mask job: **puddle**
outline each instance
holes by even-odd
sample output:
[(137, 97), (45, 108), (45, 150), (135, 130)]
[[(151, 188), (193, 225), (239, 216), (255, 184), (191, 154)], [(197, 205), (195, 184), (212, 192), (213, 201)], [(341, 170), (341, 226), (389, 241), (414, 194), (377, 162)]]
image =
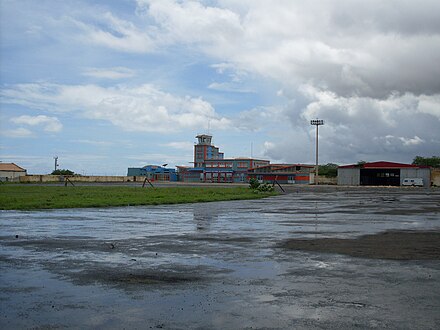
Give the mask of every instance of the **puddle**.
[[(355, 254), (345, 254), (334, 247), (316, 248), (323, 239), (333, 240), (335, 246), (343, 242), (359, 242), (358, 237), (390, 231), (428, 231), (440, 229), (440, 192), (418, 194), (397, 190), (391, 194), (385, 191), (339, 191), (335, 189), (319, 193), (308, 191), (289, 194), (257, 201), (241, 201), (162, 206), (38, 211), (32, 212), (0, 211), (0, 328), (162, 328), (177, 329), (200, 328), (351, 328), (354, 324), (361, 327), (422, 328), (435, 328), (440, 321), (440, 262), (436, 260), (389, 260), (360, 258)], [(305, 241), (316, 244), (311, 248), (279, 248), (284, 244)]]

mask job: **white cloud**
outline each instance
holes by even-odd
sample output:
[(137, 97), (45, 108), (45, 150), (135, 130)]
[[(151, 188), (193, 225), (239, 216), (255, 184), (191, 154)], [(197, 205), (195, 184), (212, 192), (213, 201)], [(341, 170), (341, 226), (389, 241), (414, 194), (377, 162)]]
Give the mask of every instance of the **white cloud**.
[(405, 146), (409, 146), (418, 145), (425, 142), (425, 141), (417, 136), (414, 136), (414, 138), (410, 138), (400, 137), (401, 142), (402, 141)]
[(117, 80), (115, 79), (129, 78), (135, 76), (135, 71), (124, 67), (116, 67), (112, 68), (90, 68), (86, 69), (83, 73), (83, 75), (97, 78), (108, 79), (112, 79)]
[[(140, 53), (175, 51), (175, 45), (184, 45), (185, 52), (200, 52), (221, 63), (216, 65), (219, 71), (251, 72), (274, 81), (287, 92), (294, 90), (300, 85), (306, 83), (346, 96), (353, 95), (387, 98), (391, 92), (433, 95), (440, 93), (439, 68), (437, 64), (440, 56), (440, 25), (437, 14), (440, 10), (440, 2), (433, 0), (411, 2), (371, 0), (367, 2), (360, 0), (338, 2), (313, 0), (305, 2), (278, 0), (268, 2), (244, 0), (239, 2), (226, 0), (211, 1), (137, 0), (137, 16), (131, 19), (120, 18), (109, 10), (103, 13), (95, 12), (87, 16), (72, 12), (72, 18), (62, 20), (60, 24), (74, 24), (78, 37), (87, 42), (125, 52)], [(223, 86), (213, 84), (214, 88)]]
[(222, 74), (229, 70), (235, 70), (235, 67), (230, 63), (219, 63), (211, 65), (212, 68), (216, 69), (217, 73)]
[(186, 141), (178, 141), (176, 142), (171, 142), (163, 144), (161, 145), (163, 146), (170, 147), (176, 149), (190, 151), (192, 152), (194, 148), (194, 144), (190, 142)]
[(83, 32), (79, 38), (84, 42), (103, 46), (120, 51), (134, 53), (147, 53), (155, 51), (156, 46), (154, 41), (146, 31), (143, 31), (137, 27), (131, 22), (117, 18), (112, 13), (108, 12), (99, 16), (101, 24), (93, 25), (89, 23), (85, 23), (78, 20), (72, 19), (72, 22), (78, 26)]
[(45, 132), (49, 132), (56, 133), (61, 131), (63, 127), (59, 120), (55, 117), (49, 117), (44, 115), (32, 116), (22, 115), (24, 116), (14, 117), (10, 119), (12, 123), (31, 126), (42, 126)]
[(420, 145), (426, 142), (426, 141), (417, 136), (412, 137), (414, 138), (406, 137), (402, 137), (391, 135), (385, 135), (387, 136), (376, 137), (372, 140), (376, 142), (376, 143), (380, 143), (386, 146), (386, 148), (394, 148), (403, 146), (406, 147), (412, 147)]
[(227, 81), (221, 82), (214, 82), (208, 85), (208, 88), (214, 90), (225, 92), (240, 93), (255, 93), (255, 90), (246, 85), (249, 75), (246, 71), (241, 70), (233, 65), (228, 63), (218, 63), (210, 66), (215, 69), (218, 74), (222, 75), (226, 75)]
[(279, 107), (259, 107), (243, 111), (239, 113), (239, 114), (232, 118), (233, 122), (233, 127), (240, 130), (249, 131), (260, 132), (270, 130), (277, 131), (287, 123), (288, 123), (289, 119), (286, 113), (283, 108)]
[(420, 112), (433, 115), (440, 119), (440, 94), (436, 94), (431, 96), (421, 95), (418, 100), (418, 108)]
[(198, 43), (208, 49), (212, 46), (217, 47), (217, 42), (227, 46), (230, 42), (242, 34), (242, 28), (239, 15), (232, 11), (224, 8), (204, 6), (201, 2), (191, 1), (178, 2), (171, 0), (152, 1), (148, 0), (137, 0), (138, 5), (143, 14), (153, 18), (161, 29), (157, 34), (160, 38), (168, 43), (184, 43), (189, 42), (194, 43)]
[(317, 89), (310, 86), (303, 86), (302, 90), (304, 94), (310, 101), (302, 113), (302, 118), (326, 117), (328, 121), (334, 124), (345, 125), (353, 124), (357, 126), (356, 133), (362, 125), (369, 129), (383, 129), (387, 130), (391, 128), (398, 129), (407, 128), (408, 126), (420, 124), (420, 120), (427, 118), (434, 122), (440, 120), (440, 110), (435, 111), (432, 105), (437, 103), (440, 95), (422, 95), (418, 96), (411, 93), (407, 93), (402, 95), (396, 94), (392, 94), (385, 99), (377, 99), (369, 97), (362, 97), (356, 96), (346, 97), (324, 90)]
[(215, 82), (208, 85), (208, 88), (214, 90), (225, 92), (240, 93), (253, 93), (254, 91), (239, 84), (232, 83), (228, 82)]
[[(413, 157), (415, 152), (428, 153), (438, 150), (438, 131), (435, 127), (440, 127), (440, 117), (438, 112), (426, 111), (425, 105), (435, 103), (439, 96), (416, 95), (408, 93), (402, 95), (394, 94), (385, 99), (377, 99), (369, 97), (360, 97), (356, 96), (348, 97), (339, 96), (331, 92), (309, 88), (305, 88), (309, 102), (300, 115), (305, 126), (308, 120), (318, 117), (326, 121), (324, 126), (320, 130), (321, 142), (324, 146), (322, 152), (333, 161), (340, 159), (347, 159), (356, 155), (358, 159), (380, 155), (385, 159), (389, 158), (402, 159)], [(313, 137), (314, 129), (310, 127), (308, 136)]]
[[(117, 65), (106, 60), (103, 69), (91, 68), (84, 73), (97, 78), (114, 79), (128, 78), (134, 73), (116, 65), (132, 66), (132, 60), (143, 60), (151, 66), (151, 53), (165, 55), (153, 63), (158, 63), (158, 73), (173, 66), (166, 61), (180, 57), (186, 65), (188, 58), (199, 66), (209, 66), (225, 77), (206, 80), (208, 89), (226, 92), (256, 90), (255, 103), (243, 100), (243, 108), (252, 109), (236, 113), (229, 118), (218, 114), (206, 99), (172, 95), (152, 85), (102, 87), (95, 85), (62, 85), (42, 83), (2, 86), (3, 102), (56, 113), (75, 112), (84, 117), (108, 121), (126, 130), (169, 133), (183, 129), (203, 129), (209, 120), (213, 128), (259, 131), (269, 143), (262, 147), (269, 157), (295, 162), (313, 161), (314, 131), (308, 121), (318, 116), (327, 121), (320, 131), (323, 160), (351, 162), (361, 159), (372, 160), (377, 158), (403, 160), (416, 152), (430, 155), (439, 149), (440, 103), (440, 21), (438, 17), (440, 2), (436, 0), (406, 1), (395, 0), (345, 1), (320, 0), (300, 1), (211, 0), (207, 1), (137, 0), (136, 16), (130, 16), (130, 12), (112, 10), (110, 5), (88, 6), (87, 15), (73, 10), (66, 11), (71, 18), (54, 19), (38, 18), (24, 30), (49, 38), (43, 41), (61, 40), (74, 43), (78, 40), (113, 50), (131, 53), (126, 63), (119, 53)], [(269, 89), (280, 91), (276, 99), (268, 99), (264, 93)], [(172, 68), (165, 76), (172, 77), (177, 74)], [(194, 84), (187, 84), (184, 88), (194, 88)], [(98, 9), (106, 8), (102, 16)]]
[(440, 11), (439, 1), (426, 0), (421, 2), (382, 1), (376, 0), (366, 2), (361, 0), (340, 2), (328, 1), (312, 1), (302, 2), (279, 0), (269, 2), (261, 1), (224, 1), (210, 2), (210, 6), (197, 1), (137, 0), (138, 6), (144, 16), (155, 21), (154, 37), (168, 43), (189, 44), (210, 56), (223, 61), (222, 71), (227, 63), (240, 70), (255, 72), (281, 83), (287, 88), (296, 88), (297, 84), (309, 83), (345, 96), (355, 93), (362, 96), (386, 97), (393, 91), (431, 94), (440, 92), (438, 59), (440, 55), (440, 23), (435, 13)]
[(3, 100), (6, 103), (23, 105), (31, 108), (58, 113), (63, 112), (74, 112), (79, 113), (88, 118), (108, 121), (122, 129), (134, 131), (170, 133), (186, 128), (196, 129), (205, 126), (209, 120), (212, 128), (221, 129), (228, 128), (231, 124), (230, 120), (217, 114), (211, 104), (200, 98), (187, 97), (178, 97), (162, 91), (151, 85), (143, 85), (132, 87), (121, 85), (106, 88), (95, 85), (64, 85), (42, 83), (38, 84), (23, 84), (11, 86), (2, 90)]
[(72, 142), (77, 143), (92, 145), (101, 147), (105, 147), (112, 146), (113, 144), (113, 143), (106, 141), (96, 141), (92, 140), (76, 139), (77, 140), (72, 140)]
[(263, 144), (264, 149), (264, 153), (267, 154), (269, 151), (270, 150), (275, 148), (276, 146), (273, 142), (267, 141), (266, 140)]
[(1, 135), (8, 137), (15, 138), (27, 138), (32, 136), (33, 135), (31, 131), (25, 128), (18, 128), (16, 129), (6, 130), (2, 131)]
[(416, 154), (430, 155), (439, 150), (439, 137), (440, 117), (437, 108), (430, 106), (427, 112), (427, 104), (431, 105), (437, 102), (438, 96), (416, 95), (408, 93), (402, 95), (394, 94), (385, 99), (377, 99), (370, 97), (361, 97), (357, 96), (345, 97), (326, 90), (317, 89), (309, 85), (304, 85), (301, 89), (306, 99), (304, 108), (286, 106), (285, 108), (258, 108), (242, 113), (242, 122), (249, 128), (254, 127), (272, 128), (269, 135), (271, 139), (267, 140), (263, 147), (264, 156), (276, 161), (314, 163), (315, 127), (310, 125), (310, 119), (319, 118), (325, 120), (325, 124), (319, 128), (320, 162), (351, 163), (361, 159), (369, 161), (384, 159), (407, 162), (412, 160)]

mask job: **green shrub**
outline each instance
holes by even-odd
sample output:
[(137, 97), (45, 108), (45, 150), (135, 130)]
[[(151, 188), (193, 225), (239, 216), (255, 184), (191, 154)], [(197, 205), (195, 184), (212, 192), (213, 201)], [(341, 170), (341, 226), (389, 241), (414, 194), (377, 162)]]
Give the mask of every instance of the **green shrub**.
[(251, 178), (249, 182), (249, 188), (254, 190), (259, 188), (260, 184), (258, 180), (255, 178)]
[(70, 170), (66, 169), (58, 169), (53, 171), (52, 171), (51, 175), (74, 175), (74, 172)]
[(258, 191), (263, 192), (273, 192), (274, 190), (274, 186), (267, 183), (263, 183), (265, 184), (260, 184), (257, 189)]
[(263, 193), (270, 192), (274, 192), (274, 186), (270, 184), (266, 183), (260, 184), (258, 180), (254, 178), (251, 178), (249, 182), (249, 188), (253, 190), (255, 192), (265, 192)]

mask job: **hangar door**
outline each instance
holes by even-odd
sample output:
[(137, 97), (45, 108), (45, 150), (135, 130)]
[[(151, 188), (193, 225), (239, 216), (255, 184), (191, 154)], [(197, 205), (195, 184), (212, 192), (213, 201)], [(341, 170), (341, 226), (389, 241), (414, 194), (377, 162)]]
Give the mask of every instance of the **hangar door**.
[(400, 186), (400, 169), (360, 169), (360, 185), (373, 186)]

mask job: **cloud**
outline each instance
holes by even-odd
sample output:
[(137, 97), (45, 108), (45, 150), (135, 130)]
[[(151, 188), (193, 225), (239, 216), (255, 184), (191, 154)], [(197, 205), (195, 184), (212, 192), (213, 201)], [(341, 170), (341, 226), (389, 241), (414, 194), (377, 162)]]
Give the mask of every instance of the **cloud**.
[[(403, 95), (393, 94), (385, 99), (379, 99), (355, 96), (349, 97), (339, 96), (333, 92), (317, 89), (311, 86), (302, 86), (302, 92), (308, 100), (305, 108), (298, 112), (299, 119), (292, 122), (294, 133), (287, 132), (286, 136), (277, 141), (275, 145), (266, 148), (266, 155), (278, 159), (285, 159), (290, 157), (286, 150), (296, 150), (301, 156), (308, 155), (303, 161), (313, 162), (313, 150), (315, 129), (309, 124), (309, 120), (315, 118), (325, 119), (325, 123), (319, 130), (322, 159), (326, 159), (331, 162), (353, 162), (353, 158), (366, 160), (391, 159), (406, 161), (414, 157), (416, 153), (429, 154), (438, 149), (439, 143), (440, 109), (435, 110), (431, 107), (426, 112), (426, 104), (435, 103), (439, 96), (416, 95), (409, 93)], [(286, 108), (284, 114), (288, 117), (295, 109)]]
[(152, 0), (137, 0), (138, 11), (147, 17), (152, 17), (161, 30), (156, 30), (157, 39), (167, 43), (196, 43), (208, 50), (212, 46), (217, 47), (218, 42), (227, 47), (231, 40), (242, 34), (242, 27), (240, 23), (240, 18), (238, 14), (228, 9), (211, 6), (205, 6), (201, 3), (196, 1), (190, 1), (178, 2), (170, 0), (164, 0), (160, 1)]
[(326, 117), (329, 123), (341, 125), (351, 125), (356, 126), (356, 133), (363, 127), (369, 129), (404, 129), (408, 131), (419, 130), (423, 128), (420, 121), (427, 120), (434, 123), (440, 121), (440, 108), (429, 107), (428, 111), (426, 104), (432, 104), (437, 103), (440, 95), (417, 95), (410, 93), (406, 93), (402, 95), (396, 93), (391, 95), (385, 99), (379, 99), (368, 97), (353, 96), (349, 97), (339, 96), (336, 94), (328, 91), (317, 89), (311, 86), (303, 86), (302, 90), (305, 96), (309, 98), (309, 102), (302, 114), (302, 118)]
[(418, 145), (424, 143), (425, 141), (417, 136), (414, 136), (414, 138), (410, 138), (400, 137), (400, 139), (406, 147), (407, 146)]
[(177, 142), (171, 142), (163, 144), (161, 145), (164, 146), (174, 148), (174, 149), (185, 150), (193, 151), (194, 147), (194, 144), (190, 142), (186, 141), (179, 141)]
[(252, 88), (248, 86), (248, 80), (249, 74), (245, 71), (241, 70), (233, 65), (226, 63), (217, 63), (210, 66), (212, 68), (216, 70), (219, 75), (227, 75), (225, 77), (228, 81), (209, 83), (208, 88), (210, 89), (223, 92), (240, 93), (255, 93), (256, 91)]
[[(228, 128), (231, 124), (230, 120), (217, 114), (211, 104), (201, 98), (185, 97), (179, 97), (162, 91), (149, 84), (131, 87), (123, 85), (105, 88), (95, 85), (66, 85), (42, 83), (24, 84), (14, 85), (2, 90), (3, 102), (11, 104), (17, 104), (32, 108), (56, 113), (69, 112), (76, 112), (89, 119), (110, 121), (113, 125), (129, 131), (168, 133), (188, 128), (195, 129), (206, 126), (208, 120), (213, 128), (222, 129)], [(32, 118), (26, 118), (29, 124)]]
[(278, 131), (280, 127), (284, 127), (285, 123), (289, 121), (288, 114), (282, 107), (277, 107), (273, 106), (271, 107), (258, 107), (248, 110), (242, 111), (235, 116), (230, 119), (233, 121), (233, 127), (240, 130), (247, 131), (259, 132), (271, 130), (274, 131)]
[(115, 67), (113, 68), (90, 68), (86, 69), (83, 73), (83, 75), (98, 78), (107, 79), (118, 80), (116, 79), (129, 78), (135, 76), (135, 71), (124, 67)]
[(209, 90), (210, 89), (224, 92), (241, 93), (255, 93), (251, 89), (243, 87), (242, 85), (228, 82), (214, 82), (208, 85)]
[[(278, 84), (286, 91), (295, 91), (298, 86), (305, 83), (329, 90), (343, 96), (353, 95), (385, 98), (394, 92), (432, 95), (440, 92), (439, 68), (437, 64), (440, 57), (440, 25), (437, 14), (440, 10), (440, 3), (435, 0), (424, 0), (417, 2), (392, 0), (385, 3), (380, 0), (363, 1), (359, 0), (337, 2), (312, 0), (305, 3), (295, 1), (275, 0), (270, 2), (245, 0), (239, 2), (227, 0), (209, 1), (137, 0), (136, 17), (122, 19), (109, 9), (103, 11), (89, 5), (87, 15), (71, 9), (71, 15), (59, 20), (51, 19), (49, 27), (74, 35), (84, 42), (123, 52), (144, 54), (176, 51), (176, 46), (184, 45), (184, 52), (202, 54), (221, 63), (216, 65), (219, 71), (251, 72)], [(221, 88), (223, 83), (214, 83), (210, 88)], [(100, 72), (90, 72), (96, 76)]]
[(31, 131), (25, 128), (16, 128), (18, 129), (6, 130), (2, 131), (1, 135), (6, 136), (4, 137), (19, 138), (27, 138), (32, 136), (33, 135)]
[(49, 117), (44, 115), (32, 116), (22, 115), (24, 116), (14, 117), (9, 120), (16, 124), (22, 125), (35, 126), (42, 126), (44, 131), (54, 133), (60, 132), (64, 126), (60, 122), (56, 117)]
[(138, 7), (144, 16), (155, 21), (155, 38), (178, 44), (189, 44), (208, 55), (231, 65), (240, 70), (258, 73), (276, 81), (291, 89), (303, 83), (311, 83), (317, 87), (324, 88), (343, 96), (356, 95), (384, 98), (394, 91), (421, 94), (435, 94), (440, 92), (439, 68), (437, 64), (440, 56), (440, 25), (436, 13), (440, 11), (439, 1), (424, 0), (420, 3), (395, 1), (345, 1), (337, 3), (333, 1), (310, 1), (306, 3), (278, 0), (269, 2), (259, 1), (242, 1), (238, 4), (228, 1), (211, 2), (211, 6), (196, 1), (148, 0), (138, 0)]
[(424, 95), (421, 95), (418, 99), (418, 108), (420, 112), (433, 115), (440, 119), (440, 94), (437, 94), (428, 96)]
[(72, 140), (72, 142), (77, 143), (86, 144), (95, 146), (104, 147), (112, 146), (113, 144), (113, 143), (106, 141), (99, 141), (80, 139), (75, 139), (77, 140)]
[[(120, 11), (109, 5), (88, 5), (86, 10), (66, 10), (64, 5), (57, 6), (57, 19), (42, 15), (21, 15), (21, 23), (32, 16), (32, 24), (26, 25), (27, 41), (33, 36), (41, 35), (42, 39), (32, 39), (35, 44), (45, 46), (53, 41), (74, 47), (86, 47), (92, 52), (101, 47), (111, 55), (116, 51), (117, 65), (105, 60), (101, 69), (94, 62), (84, 74), (95, 78), (110, 79), (130, 78), (134, 73), (119, 65), (146, 64), (146, 69), (157, 64), (157, 71), (169, 77), (181, 77), (169, 60), (182, 59), (182, 63), (196, 62), (198, 78), (205, 78), (215, 70), (217, 74), (199, 85), (180, 79), (176, 87), (167, 81), (167, 90), (191, 89), (203, 86), (208, 89), (188, 93), (192, 95), (209, 94), (208, 98), (176, 96), (151, 85), (101, 87), (93, 84), (86, 85), (79, 83), (72, 85), (40, 83), (2, 86), (3, 102), (54, 113), (73, 112), (90, 119), (105, 120), (128, 131), (170, 133), (185, 129), (199, 130), (209, 121), (214, 129), (230, 129), (258, 132), (267, 143), (260, 147), (268, 158), (294, 162), (314, 162), (314, 128), (308, 122), (317, 116), (327, 122), (320, 130), (321, 159), (336, 162), (351, 162), (361, 159), (367, 160), (388, 159), (406, 161), (416, 153), (430, 155), (440, 148), (440, 65), (440, 2), (436, 0), (406, 1), (361, 0), (341, 1), (324, 0), (296, 1), (215, 0), (211, 1), (136, 0), (136, 12)], [(234, 103), (233, 109), (226, 109), (228, 117), (214, 110), (213, 90), (227, 93), (255, 91), (252, 95), (231, 95), (231, 99), (240, 99), (241, 104)], [(7, 42), (12, 44), (16, 34), (6, 33)], [(15, 31), (15, 26), (6, 21), (2, 27)], [(12, 2), (18, 14), (19, 4)], [(130, 53), (126, 58), (120, 52)]]
[(123, 52), (136, 53), (147, 53), (155, 51), (156, 43), (147, 32), (138, 28), (131, 22), (124, 20), (118, 18), (109, 12), (107, 12), (99, 16), (98, 24), (86, 23), (77, 19), (71, 18), (72, 22), (83, 32), (78, 38), (84, 42), (99, 45)]
[(351, 163), (361, 160), (373, 161), (382, 159), (409, 162), (418, 154), (430, 156), (439, 148), (440, 107), (431, 106), (436, 103), (439, 95), (392, 94), (387, 99), (379, 99), (355, 96), (345, 97), (329, 91), (315, 88), (309, 85), (305, 85), (300, 88), (304, 98), (304, 107), (288, 104), (284, 107), (257, 108), (240, 114), (239, 122), (250, 130), (260, 127), (259, 132), (267, 131), (268, 138), (262, 146), (263, 156), (278, 162), (290, 162), (315, 163), (315, 127), (310, 124), (310, 120), (316, 118), (325, 119), (325, 124), (319, 128), (320, 163)]

